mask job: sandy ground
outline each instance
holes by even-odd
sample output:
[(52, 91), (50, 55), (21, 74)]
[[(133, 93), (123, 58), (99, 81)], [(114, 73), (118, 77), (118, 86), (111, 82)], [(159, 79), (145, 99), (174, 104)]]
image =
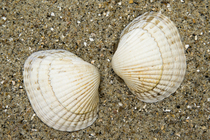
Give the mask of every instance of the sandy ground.
[[(63, 139), (146, 139), (154, 140), (167, 139), (200, 139), (205, 140), (210, 139), (210, 65), (210, 24), (209, 17), (210, 5), (208, 0), (201, 0), (196, 2), (191, 0), (180, 0), (156, 2), (156, 0), (147, 0), (146, 2), (142, 0), (115, 0), (86, 1), (68, 0), (41, 0), (34, 2), (34, 0), (1, 0), (0, 5), (0, 137), (3, 139), (50, 139), (54, 140)], [(100, 97), (99, 116), (93, 125), (85, 129), (74, 132), (64, 132), (55, 130), (47, 126), (37, 117), (30, 104), (24, 86), (22, 73), (24, 63), (28, 56), (34, 52), (49, 49), (65, 49), (75, 54), (88, 62), (92, 62), (99, 69), (101, 77), (101, 82), (99, 90)], [(159, 102), (150, 104), (139, 101), (129, 90), (125, 84), (114, 72), (111, 67), (111, 60), (120, 38), (120, 34), (127, 24), (131, 22), (134, 18), (148, 11), (160, 11), (174, 22), (178, 29), (185, 48), (185, 52), (187, 61), (187, 68), (185, 78), (183, 82), (176, 92), (169, 97)]]

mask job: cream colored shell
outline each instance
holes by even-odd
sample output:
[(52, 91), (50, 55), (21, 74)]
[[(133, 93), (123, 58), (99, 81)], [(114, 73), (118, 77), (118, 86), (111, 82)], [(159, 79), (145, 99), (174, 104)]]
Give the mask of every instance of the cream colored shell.
[(152, 13), (146, 13), (140, 16), (135, 19), (123, 30), (118, 47), (112, 59), (112, 66), (114, 70), (125, 82), (131, 91), (137, 96), (139, 100), (146, 102), (156, 102), (161, 100), (175, 92), (180, 85), (184, 78), (185, 73), (186, 69), (186, 60), (184, 52), (184, 48), (182, 43), (177, 29), (173, 22), (168, 18), (160, 13), (150, 12)]
[(45, 123), (49, 126), (57, 130), (66, 131), (74, 131), (78, 130), (83, 129), (91, 125), (97, 118), (98, 105), (99, 101), (98, 89), (100, 80), (100, 76), (97, 68), (90, 64), (84, 61), (72, 53), (64, 50), (48, 50), (46, 51), (42, 51), (36, 52), (29, 56), (25, 63), (23, 72), (25, 88), (30, 101), (33, 108), (39, 118)]

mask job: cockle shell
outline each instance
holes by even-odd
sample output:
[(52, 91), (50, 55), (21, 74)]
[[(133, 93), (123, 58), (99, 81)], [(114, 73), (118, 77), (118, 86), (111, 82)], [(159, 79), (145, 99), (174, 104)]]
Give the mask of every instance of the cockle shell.
[(152, 13), (146, 13), (140, 16), (135, 19), (123, 30), (118, 47), (112, 59), (112, 66), (114, 70), (125, 82), (131, 91), (137, 96), (139, 100), (146, 102), (156, 102), (161, 100), (175, 92), (180, 85), (183, 80), (185, 74), (186, 68), (186, 60), (184, 52), (184, 48), (182, 43), (177, 29), (172, 21), (168, 18), (160, 13), (150, 12)]
[(49, 50), (43, 51), (36, 52), (29, 56), (25, 63), (23, 72), (25, 88), (31, 104), (38, 117), (45, 123), (49, 126), (57, 130), (66, 131), (74, 131), (78, 130), (83, 129), (91, 125), (97, 118), (98, 105), (99, 101), (98, 89), (100, 80), (100, 76), (97, 68), (90, 64), (84, 61), (72, 53), (64, 50)]

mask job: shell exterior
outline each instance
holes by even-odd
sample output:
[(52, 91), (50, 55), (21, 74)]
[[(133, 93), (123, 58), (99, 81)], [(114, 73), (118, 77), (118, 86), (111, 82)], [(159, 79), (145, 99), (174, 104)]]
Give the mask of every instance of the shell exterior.
[(160, 13), (150, 12), (152, 13), (146, 13), (139, 17), (135, 19), (123, 30), (118, 47), (112, 59), (112, 66), (114, 70), (125, 82), (131, 91), (137, 96), (139, 100), (146, 102), (156, 102), (161, 100), (175, 92), (180, 85), (184, 78), (185, 73), (186, 69), (186, 60), (184, 52), (184, 48), (182, 43), (177, 29), (173, 22), (168, 18)]
[(90, 64), (84, 61), (72, 53), (64, 50), (48, 50), (46, 51), (41, 51), (33, 53), (26, 61), (24, 67), (24, 72), (23, 72), (25, 88), (31, 104), (38, 117), (45, 123), (49, 126), (57, 130), (66, 131), (74, 131), (78, 130), (83, 129), (91, 125), (97, 118), (98, 105), (99, 101), (98, 89), (100, 80), (100, 76), (97, 68)]

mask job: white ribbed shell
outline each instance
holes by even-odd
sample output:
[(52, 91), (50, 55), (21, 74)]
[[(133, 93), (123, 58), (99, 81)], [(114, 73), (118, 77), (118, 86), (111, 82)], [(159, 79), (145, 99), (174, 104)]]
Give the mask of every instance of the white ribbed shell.
[(97, 118), (98, 105), (99, 101), (98, 89), (100, 80), (100, 76), (97, 68), (90, 64), (84, 61), (72, 53), (64, 50), (48, 50), (46, 51), (42, 51), (36, 52), (29, 56), (25, 63), (24, 68), (23, 77), (24, 75), (24, 82), (28, 97), (34, 110), (39, 118), (45, 123), (49, 126), (57, 130), (66, 131), (74, 131), (78, 130), (83, 129), (91, 125)]
[(150, 12), (152, 13), (146, 13), (139, 17), (135, 19), (123, 30), (118, 47), (112, 59), (112, 66), (114, 70), (125, 82), (131, 91), (137, 96), (139, 100), (146, 102), (156, 102), (161, 100), (175, 92), (180, 85), (184, 78), (185, 73), (186, 69), (186, 60), (184, 52), (184, 48), (180, 39), (178, 31), (174, 24), (171, 20), (160, 13)]

